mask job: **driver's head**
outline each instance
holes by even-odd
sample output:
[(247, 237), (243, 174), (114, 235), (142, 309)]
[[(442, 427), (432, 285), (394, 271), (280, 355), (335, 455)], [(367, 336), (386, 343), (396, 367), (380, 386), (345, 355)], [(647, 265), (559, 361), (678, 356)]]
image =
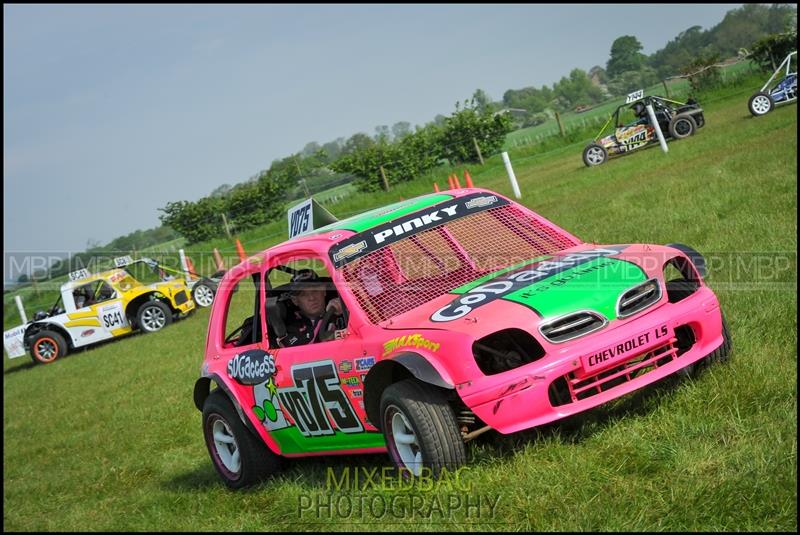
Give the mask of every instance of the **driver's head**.
[(636, 117), (640, 118), (644, 116), (646, 109), (645, 105), (641, 102), (635, 102), (631, 107)]
[(324, 282), (319, 280), (318, 275), (312, 270), (305, 268), (292, 277), (292, 285), (290, 293), (292, 302), (298, 307), (303, 314), (310, 317), (318, 317), (323, 315), (325, 311), (326, 301), (326, 286)]

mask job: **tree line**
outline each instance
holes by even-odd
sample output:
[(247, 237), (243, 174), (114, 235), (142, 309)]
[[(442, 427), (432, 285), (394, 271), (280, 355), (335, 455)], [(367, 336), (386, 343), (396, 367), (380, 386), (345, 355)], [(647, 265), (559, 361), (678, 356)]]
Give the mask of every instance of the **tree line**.
[[(612, 43), (606, 67), (594, 66), (587, 72), (581, 69), (573, 69), (567, 77), (563, 77), (551, 86), (529, 87), (506, 90), (499, 105), (518, 110), (519, 127), (534, 126), (551, 118), (554, 112), (562, 112), (598, 103), (610, 97), (621, 96), (640, 88), (650, 86), (671, 76), (684, 75), (744, 51), (759, 39), (769, 34), (782, 33), (793, 27), (796, 35), (796, 7), (791, 4), (775, 4), (768, 6), (757, 4), (747, 4), (739, 8), (729, 11), (720, 23), (706, 31), (695, 25), (682, 32), (658, 51), (648, 56), (641, 52), (643, 47), (635, 35), (620, 36)], [(687, 18), (691, 18), (691, 7), (681, 6), (675, 9), (687, 9)]]
[[(748, 4), (728, 12), (720, 23), (705, 32), (698, 26), (691, 26), (650, 56), (641, 53), (643, 46), (634, 35), (619, 36), (612, 44), (606, 65), (592, 67), (588, 72), (575, 68), (551, 86), (508, 89), (500, 101), (493, 101), (485, 91), (477, 89), (470, 100), (457, 105), (451, 116), (437, 115), (427, 124), (413, 127), (407, 122), (376, 126), (373, 136), (361, 132), (324, 143), (310, 142), (298, 153), (273, 161), (269, 168), (234, 186), (224, 184), (197, 201), (174, 201), (159, 209), (162, 226), (117, 238), (104, 247), (92, 246), (83, 255), (108, 250), (125, 250), (142, 248), (183, 235), (190, 244), (225, 235), (227, 221), (237, 231), (260, 225), (283, 216), (285, 202), (339, 177), (351, 176), (360, 190), (369, 191), (384, 188), (386, 184), (409, 180), (444, 162), (461, 163), (473, 162), (498, 152), (508, 132), (514, 128), (536, 125), (552, 118), (554, 114), (597, 103), (655, 83), (668, 77), (691, 72), (701, 66), (746, 51), (765, 69), (774, 68), (790, 50), (796, 49), (796, 6), (792, 4)], [(687, 10), (687, 20), (691, 17), (691, 7), (675, 7)], [(713, 78), (714, 71), (710, 70), (703, 75)], [(515, 114), (498, 113), (510, 108)]]

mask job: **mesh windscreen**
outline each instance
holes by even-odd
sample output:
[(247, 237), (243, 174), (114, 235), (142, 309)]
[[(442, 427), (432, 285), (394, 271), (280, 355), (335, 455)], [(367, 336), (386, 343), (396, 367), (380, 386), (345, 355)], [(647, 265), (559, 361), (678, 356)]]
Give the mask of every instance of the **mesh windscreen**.
[(341, 268), (342, 275), (371, 321), (376, 323), (407, 311), (491, 272), (525, 262), (539, 256), (547, 255), (580, 244), (569, 236), (521, 211), (512, 204), (473, 214), (408, 237), (355, 260)]

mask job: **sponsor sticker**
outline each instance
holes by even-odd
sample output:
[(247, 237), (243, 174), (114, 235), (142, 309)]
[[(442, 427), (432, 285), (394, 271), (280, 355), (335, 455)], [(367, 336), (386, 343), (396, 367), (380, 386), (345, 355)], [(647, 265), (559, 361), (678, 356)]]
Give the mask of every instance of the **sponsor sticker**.
[(24, 333), (27, 328), (23, 325), (6, 331), (4, 333), (4, 347), (8, 355), (11, 359), (25, 355), (24, 342)]
[(337, 268), (375, 250), (394, 243), (407, 237), (489, 208), (509, 204), (505, 199), (481, 193), (477, 193), (453, 199), (436, 204), (424, 210), (417, 211), (384, 223), (350, 238), (331, 248), (329, 253), (332, 261)]
[(496, 203), (499, 199), (495, 196), (485, 196), (473, 199), (469, 201), (465, 204), (466, 208), (470, 209), (478, 207), (482, 207), (490, 205)]
[(356, 398), (360, 398), (363, 397), (363, 391), (359, 389), (355, 390), (352, 390), (351, 393), (352, 397)]
[(351, 371), (353, 366), (352, 365), (351, 361), (347, 360), (342, 360), (344, 361), (341, 361), (338, 367), (340, 373), (347, 373)]
[(352, 244), (346, 246), (338, 250), (333, 256), (335, 263), (355, 255), (366, 249), (367, 245), (366, 241), (362, 239), (362, 241)]
[(348, 377), (342, 378), (342, 384), (345, 386), (353, 387), (358, 386), (362, 383), (361, 382), (357, 376), (352, 376)]
[(356, 367), (356, 371), (365, 371), (371, 368), (375, 363), (375, 356), (361, 358), (355, 360)]
[(672, 333), (666, 323), (657, 327), (646, 330), (624, 340), (582, 357), (583, 370), (590, 371), (603, 368), (616, 363), (621, 362), (635, 355), (640, 354), (650, 348), (661, 345), (671, 337)]
[(249, 350), (235, 356), (228, 362), (227, 367), (228, 375), (239, 383), (245, 385), (255, 385), (266, 382), (275, 372), (275, 365), (274, 358), (270, 354), (260, 350)]
[(435, 312), (430, 318), (432, 322), (448, 322), (458, 319), (467, 315), (477, 308), (564, 271), (598, 258), (616, 255), (625, 249), (628, 245), (607, 247), (578, 252), (536, 263), (504, 274), (470, 290)]
[(425, 338), (419, 333), (408, 335), (406, 335), (392, 339), (384, 343), (384, 356), (400, 348), (406, 347), (417, 348), (423, 348), (435, 352), (439, 349), (441, 343), (433, 342)]

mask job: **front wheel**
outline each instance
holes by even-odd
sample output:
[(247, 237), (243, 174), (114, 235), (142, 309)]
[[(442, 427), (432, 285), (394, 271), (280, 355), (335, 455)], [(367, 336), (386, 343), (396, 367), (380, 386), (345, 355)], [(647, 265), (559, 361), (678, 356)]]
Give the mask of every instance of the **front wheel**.
[(688, 115), (677, 115), (671, 119), (668, 128), (669, 134), (674, 139), (683, 139), (693, 135), (697, 128), (697, 125), (693, 117)]
[(159, 331), (171, 323), (173, 318), (172, 312), (168, 306), (162, 302), (156, 300), (154, 301), (149, 301), (141, 306), (137, 313), (137, 324), (145, 333), (155, 332)]
[(723, 313), (722, 318), (722, 330), (723, 344), (715, 351), (708, 356), (707, 359), (709, 363), (719, 363), (726, 362), (729, 360), (732, 350), (732, 341), (727, 322)]
[(203, 407), (203, 434), (208, 451), (215, 469), (229, 488), (238, 489), (254, 484), (280, 469), (280, 458), (271, 451), (245, 427), (227, 396), (218, 388), (208, 396)]
[(386, 442), (390, 458), (397, 467), (414, 476), (419, 476), (424, 466), (430, 469), (433, 476), (438, 476), (444, 468), (453, 471), (466, 462), (465, 446), (459, 432), (455, 416), (442, 391), (435, 387), (412, 380), (404, 380), (388, 387), (383, 393), (381, 399), (381, 426)]
[(35, 363), (47, 364), (52, 362), (58, 358), (67, 354), (67, 345), (62, 335), (57, 332), (48, 330), (43, 330), (36, 334), (32, 340), (30, 345), (31, 357)]
[(750, 97), (748, 104), (748, 107), (751, 114), (756, 117), (764, 115), (770, 112), (774, 107), (774, 101), (770, 94), (763, 92), (758, 92)]
[(606, 161), (608, 157), (607, 149), (601, 145), (594, 143), (592, 143), (585, 148), (583, 152), (583, 160), (586, 166), (588, 167), (600, 165)]

